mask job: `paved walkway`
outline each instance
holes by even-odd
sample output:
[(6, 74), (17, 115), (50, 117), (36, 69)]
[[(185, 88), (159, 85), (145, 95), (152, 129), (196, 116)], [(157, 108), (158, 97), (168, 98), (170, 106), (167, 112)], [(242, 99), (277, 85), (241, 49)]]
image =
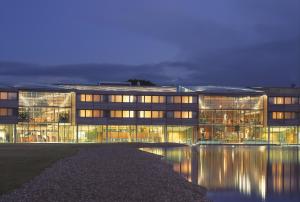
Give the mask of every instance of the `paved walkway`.
[(38, 176), (18, 189), (6, 195), (0, 196), (0, 201), (26, 201), (30, 202), (37, 201), (82, 201), (86, 202), (91, 201), (170, 201), (174, 202), (179, 201), (204, 201), (203, 196), (203, 189), (186, 181), (172, 170), (170, 166), (161, 161), (160, 157), (140, 151), (134, 148), (122, 145), (103, 145), (95, 148), (82, 149), (75, 155), (58, 161), (44, 171)]

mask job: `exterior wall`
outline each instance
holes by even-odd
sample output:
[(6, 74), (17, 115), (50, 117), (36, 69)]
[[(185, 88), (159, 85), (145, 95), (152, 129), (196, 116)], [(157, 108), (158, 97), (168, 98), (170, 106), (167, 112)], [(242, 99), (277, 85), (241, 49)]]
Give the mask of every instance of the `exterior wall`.
[(267, 137), (263, 135), (264, 115), (264, 96), (260, 95), (253, 95), (249, 96), (241, 95), (231, 95), (225, 94), (211, 95), (201, 94), (199, 97), (199, 132), (198, 141), (205, 143), (213, 142), (214, 143), (267, 143)]
[[(173, 142), (191, 144), (199, 141), (203, 143), (247, 143), (300, 144), (300, 89), (272, 89), (264, 89), (268, 97), (262, 94), (245, 93), (241, 94), (220, 93), (216, 94), (192, 92), (174, 92), (170, 91), (162, 92), (153, 90), (148, 92), (144, 89), (140, 91), (129, 91), (130, 86), (126, 87), (126, 91), (102, 90), (93, 90), (93, 85), (90, 90), (74, 89), (52, 89), (24, 88), (20, 89), (10, 88), (0, 89), (0, 142), (77, 142), (81, 143), (90, 142), (104, 143), (111, 142)], [(272, 102), (273, 97), (296, 98), (288, 104), (284, 102), (280, 104)], [(98, 95), (102, 98), (98, 101), (92, 97), (92, 101), (82, 101), (81, 95)], [(282, 112), (284, 117), (294, 116), (292, 119), (273, 119), (273, 112)], [(120, 103), (113, 95), (122, 95)], [(205, 101), (204, 97), (211, 97), (213, 101)], [(155, 101), (159, 96), (159, 102)], [(84, 111), (84, 116), (80, 113)]]

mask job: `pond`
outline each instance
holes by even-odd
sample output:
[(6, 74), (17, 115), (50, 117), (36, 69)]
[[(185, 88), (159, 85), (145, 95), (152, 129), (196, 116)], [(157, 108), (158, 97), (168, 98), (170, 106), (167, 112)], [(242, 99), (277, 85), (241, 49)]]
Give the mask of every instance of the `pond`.
[(266, 146), (220, 146), (215, 145), (203, 146), (167, 148), (143, 148), (142, 150), (163, 156), (161, 157), (172, 165), (173, 169), (190, 182), (206, 187), (208, 191), (206, 196), (215, 202), (227, 201), (244, 202), (269, 201), (300, 202), (300, 147)]

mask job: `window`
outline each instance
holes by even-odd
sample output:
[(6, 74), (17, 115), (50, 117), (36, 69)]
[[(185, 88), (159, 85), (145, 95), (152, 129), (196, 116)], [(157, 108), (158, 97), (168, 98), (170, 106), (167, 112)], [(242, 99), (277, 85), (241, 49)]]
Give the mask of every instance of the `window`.
[(272, 112), (272, 119), (283, 119), (284, 117), (284, 113), (282, 112)]
[(286, 104), (292, 104), (292, 98), (290, 97), (285, 97), (284, 102)]
[(163, 118), (164, 116), (164, 115), (163, 111), (152, 111), (152, 118)]
[[(180, 119), (180, 118), (187, 119), (195, 118), (195, 112), (189, 111), (174, 111), (173, 113), (173, 117), (170, 118)], [(169, 118), (171, 117), (167, 117)]]
[(151, 111), (139, 111), (139, 118), (151, 118)]
[(131, 102), (135, 102), (136, 101), (136, 97), (133, 95), (123, 95), (123, 102), (127, 102), (127, 103)]
[(284, 119), (295, 119), (296, 117), (296, 113), (294, 112), (285, 112), (284, 115)]
[(182, 96), (182, 103), (186, 104), (189, 103), (195, 103), (195, 99), (194, 101), (193, 96)]
[(134, 111), (126, 111), (128, 110), (125, 111), (124, 109), (123, 114), (123, 118), (134, 118), (135, 116), (135, 115)]
[(181, 111), (175, 111), (174, 114), (174, 118), (181, 118)]
[(81, 102), (85, 102), (85, 94), (80, 94), (80, 100)]
[(8, 92), (8, 99), (11, 100), (16, 100), (17, 98), (17, 93), (15, 92)]
[(180, 104), (181, 102), (181, 96), (174, 96), (173, 99), (173, 103)]
[(272, 104), (284, 104), (285, 99), (287, 102), (292, 102), (288, 100), (291, 98), (289, 96), (288, 98), (286, 97), (288, 99), (286, 99), (283, 97), (270, 97), (269, 99), (269, 103)]
[(122, 102), (122, 95), (110, 95), (110, 102)]
[(292, 104), (298, 104), (298, 97), (292, 97)]
[(9, 108), (0, 108), (0, 116), (12, 116), (13, 114), (13, 109)]
[(79, 110), (79, 116), (83, 118), (98, 118), (103, 117), (103, 111), (101, 110)]
[(93, 95), (93, 101), (96, 102), (101, 102), (101, 96), (99, 95)]
[(7, 92), (0, 92), (0, 99), (3, 100), (7, 100), (8, 99), (8, 95)]

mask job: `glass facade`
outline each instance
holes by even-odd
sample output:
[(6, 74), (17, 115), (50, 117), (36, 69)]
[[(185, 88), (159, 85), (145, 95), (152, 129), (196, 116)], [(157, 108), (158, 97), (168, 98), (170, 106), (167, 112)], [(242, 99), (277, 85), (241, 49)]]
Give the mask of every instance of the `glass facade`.
[(198, 138), (199, 141), (210, 141), (234, 143), (238, 143), (242, 142), (247, 143), (266, 143), (267, 139), (263, 134), (263, 96), (258, 96), (250, 97), (252, 96), (240, 97), (216, 96), (199, 96), (199, 120), (200, 128)]
[(105, 126), (101, 125), (78, 125), (78, 142), (81, 143), (93, 143), (91, 142), (97, 143), (101, 143), (106, 142), (106, 139)]
[(270, 143), (273, 144), (299, 144), (299, 136), (300, 138), (299, 126), (298, 128), (295, 126), (273, 126), (268, 128), (265, 128), (264, 132), (266, 137), (269, 129), (270, 140)]
[(21, 91), (19, 94), (19, 123), (17, 126), (17, 142), (76, 142), (75, 128), (72, 124), (73, 120), (72, 111), (72, 93), (46, 92), (34, 92)]
[(195, 128), (192, 126), (167, 126), (167, 138), (168, 142), (183, 143), (192, 144), (193, 142), (193, 136), (195, 132)]
[(14, 128), (12, 127), (15, 125), (11, 124), (0, 124), (0, 143), (12, 143), (13, 141), (13, 132)]

